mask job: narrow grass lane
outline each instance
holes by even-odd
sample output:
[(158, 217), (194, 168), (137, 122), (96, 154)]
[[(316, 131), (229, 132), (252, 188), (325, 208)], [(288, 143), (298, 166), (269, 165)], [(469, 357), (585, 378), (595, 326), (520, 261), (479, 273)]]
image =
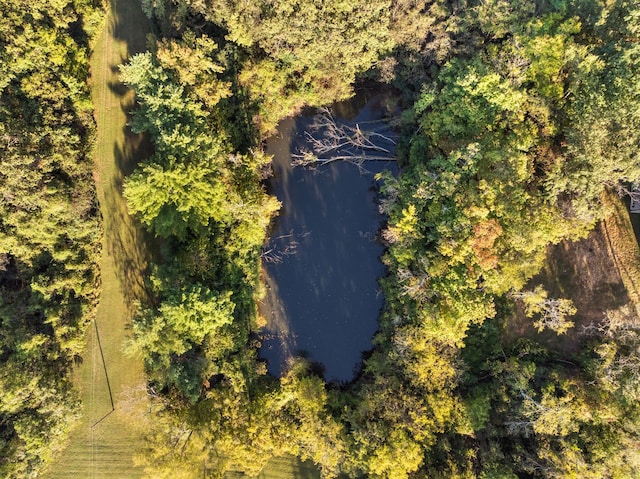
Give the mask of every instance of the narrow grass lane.
[(133, 106), (133, 94), (118, 82), (118, 66), (132, 54), (144, 50), (149, 23), (136, 0), (113, 0), (102, 32), (94, 45), (91, 67), (92, 92), (98, 129), (95, 151), (95, 178), (103, 221), (103, 247), (101, 263), (102, 290), (95, 323), (88, 331), (86, 349), (82, 363), (74, 373), (83, 404), (83, 417), (71, 437), (69, 446), (52, 466), (49, 474), (50, 478), (137, 478), (142, 472), (134, 467), (133, 454), (142, 446), (141, 435), (144, 412), (144, 377), (142, 364), (123, 355), (122, 350), (131, 316), (132, 302), (143, 293), (143, 272), (146, 266), (143, 235), (129, 217), (121, 194), (123, 177), (130, 172), (138, 161), (148, 155), (149, 148), (143, 139), (127, 131), (127, 113)]

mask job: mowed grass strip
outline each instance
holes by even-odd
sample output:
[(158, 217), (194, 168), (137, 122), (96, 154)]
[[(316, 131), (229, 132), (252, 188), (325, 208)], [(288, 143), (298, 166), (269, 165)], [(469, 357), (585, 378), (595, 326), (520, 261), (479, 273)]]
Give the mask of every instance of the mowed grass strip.
[(95, 148), (95, 179), (103, 222), (103, 246), (101, 262), (101, 279), (102, 287), (95, 325), (89, 328), (83, 362), (75, 371), (75, 380), (80, 392), (83, 405), (82, 418), (71, 436), (69, 445), (49, 470), (48, 478), (136, 478), (142, 476), (142, 471), (135, 468), (132, 457), (142, 446), (145, 407), (144, 396), (145, 377), (141, 361), (126, 357), (122, 351), (128, 332), (132, 309), (132, 301), (143, 294), (143, 275), (146, 265), (143, 235), (128, 215), (122, 192), (123, 178), (150, 150), (143, 139), (127, 132), (127, 112), (133, 107), (134, 95), (119, 83), (117, 67), (132, 54), (144, 50), (146, 34), (150, 29), (148, 21), (140, 9), (139, 2), (131, 0), (113, 0), (102, 31), (95, 43), (91, 63), (91, 77), (92, 93), (98, 130)]
[(610, 248), (609, 253), (614, 259), (617, 268), (628, 295), (630, 301), (640, 316), (640, 249), (634, 231), (628, 207), (628, 202), (621, 201), (615, 194), (608, 192), (603, 199), (610, 213), (602, 224)]

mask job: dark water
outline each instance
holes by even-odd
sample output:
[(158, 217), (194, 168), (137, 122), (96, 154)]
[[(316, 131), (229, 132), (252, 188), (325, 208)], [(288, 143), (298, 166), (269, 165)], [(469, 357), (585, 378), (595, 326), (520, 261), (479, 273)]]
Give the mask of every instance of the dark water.
[[(261, 357), (267, 360), (269, 373), (280, 376), (291, 356), (304, 356), (321, 365), (326, 380), (350, 381), (360, 364), (362, 352), (371, 349), (371, 339), (377, 328), (377, 318), (383, 302), (377, 279), (385, 274), (385, 269), (379, 259), (384, 249), (375, 239), (384, 219), (380, 214), (376, 201), (374, 174), (385, 169), (395, 171), (396, 163), (387, 161), (368, 161), (359, 166), (346, 162), (338, 162), (313, 168), (291, 166), (291, 154), (305, 144), (304, 135), (311, 121), (309, 115), (283, 121), (276, 136), (268, 140), (267, 151), (274, 156), (274, 175), (266, 186), (284, 204), (276, 220), (264, 255), (266, 272), (267, 296), (260, 309), (268, 321), (260, 352)], [(381, 118), (384, 113), (379, 96), (363, 105), (352, 102), (335, 105), (334, 112), (339, 122), (358, 122), (363, 128), (377, 124), (368, 122)], [(357, 115), (347, 120), (356, 109)]]

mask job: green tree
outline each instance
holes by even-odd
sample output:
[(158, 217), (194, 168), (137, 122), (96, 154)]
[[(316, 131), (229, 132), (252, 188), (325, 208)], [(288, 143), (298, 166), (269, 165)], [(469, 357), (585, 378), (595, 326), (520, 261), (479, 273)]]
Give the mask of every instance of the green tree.
[(38, 476), (46, 464), (63, 446), (67, 434), (77, 416), (79, 404), (69, 377), (74, 359), (82, 353), (85, 329), (94, 312), (97, 282), (100, 228), (92, 176), (91, 144), (94, 127), (86, 79), (88, 75), (88, 42), (101, 21), (102, 13), (90, 0), (25, 2), (0, 0), (0, 179), (0, 390), (0, 476), (8, 478), (28, 478)]
[(591, 218), (598, 212), (601, 192), (606, 187), (616, 190), (622, 194), (628, 192), (628, 184), (640, 182), (640, 164), (637, 147), (640, 118), (637, 100), (640, 89), (639, 75), (638, 46), (634, 39), (640, 29), (638, 7), (633, 2), (617, 1), (601, 11), (601, 18), (594, 28), (593, 49), (594, 56), (587, 70), (576, 83), (568, 111), (569, 123), (566, 130), (566, 152), (564, 161), (557, 162), (549, 181), (551, 192), (563, 191), (571, 197), (576, 216)]
[(213, 171), (203, 165), (187, 164), (169, 160), (167, 168), (155, 162), (152, 160), (128, 178), (125, 184), (125, 195), (130, 211), (138, 217), (140, 221), (158, 236), (164, 237), (175, 236), (184, 239), (188, 231), (200, 231), (207, 228), (210, 222), (228, 223), (232, 218), (227, 195), (223, 187), (214, 175)]
[(275, 2), (253, 2), (241, 5), (234, 2), (187, 2), (193, 9), (210, 21), (227, 29), (227, 39), (235, 44), (252, 52), (241, 72), (240, 81), (248, 89), (253, 100), (258, 103), (260, 112), (260, 125), (263, 132), (271, 131), (280, 119), (298, 110), (306, 104), (319, 105), (346, 98), (352, 94), (351, 84), (356, 74), (372, 67), (381, 52), (388, 50), (393, 45), (389, 35), (389, 6), (387, 1), (359, 2), (341, 1), (322, 4), (297, 0), (282, 0)]

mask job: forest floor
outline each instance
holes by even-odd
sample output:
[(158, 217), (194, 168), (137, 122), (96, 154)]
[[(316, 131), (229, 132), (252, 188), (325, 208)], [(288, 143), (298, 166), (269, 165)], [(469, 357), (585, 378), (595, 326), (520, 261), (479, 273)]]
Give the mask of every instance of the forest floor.
[(123, 350), (134, 302), (143, 292), (143, 275), (146, 265), (143, 234), (129, 217), (122, 194), (122, 181), (139, 160), (148, 156), (150, 148), (143, 138), (131, 134), (127, 127), (127, 113), (133, 108), (134, 96), (118, 81), (118, 66), (131, 55), (145, 49), (146, 34), (151, 28), (137, 0), (111, 0), (111, 8), (100, 35), (95, 41), (91, 63), (91, 77), (92, 93), (98, 130), (94, 154), (95, 162), (94, 174), (103, 222), (103, 238), (101, 264), (101, 291), (95, 324), (90, 325), (82, 364), (75, 371), (75, 382), (79, 389), (83, 407), (81, 420), (72, 433), (68, 447), (51, 466), (48, 478), (137, 478), (143, 473), (134, 467), (133, 454), (142, 446), (140, 425), (146, 408), (144, 388), (145, 382), (142, 362), (125, 356)]
[(517, 311), (507, 327), (507, 341), (523, 336), (542, 342), (562, 353), (570, 355), (578, 350), (582, 327), (602, 322), (605, 313), (630, 304), (640, 315), (640, 251), (626, 203), (610, 192), (603, 197), (603, 206), (607, 212), (606, 218), (595, 226), (586, 238), (578, 241), (565, 241), (549, 248), (545, 265), (541, 273), (531, 280), (526, 289), (531, 289), (540, 284), (549, 292), (549, 297), (571, 299), (578, 312), (571, 319), (576, 325), (563, 335), (559, 336), (549, 330), (539, 334), (532, 326), (533, 319), (526, 318), (522, 310)]

